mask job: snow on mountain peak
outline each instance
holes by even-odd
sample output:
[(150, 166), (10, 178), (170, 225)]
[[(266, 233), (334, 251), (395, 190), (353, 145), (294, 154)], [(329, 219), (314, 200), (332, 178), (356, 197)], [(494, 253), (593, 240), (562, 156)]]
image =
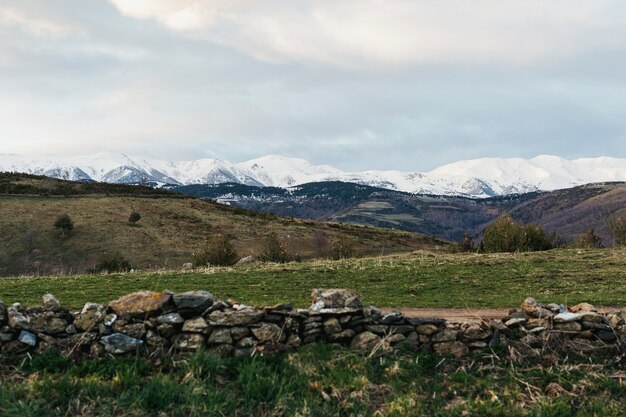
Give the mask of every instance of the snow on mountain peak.
[(488, 158), (460, 161), (442, 166), (426, 173), (393, 171), (346, 172), (327, 165), (315, 165), (306, 160), (278, 155), (269, 155), (239, 163), (215, 159), (202, 159), (187, 161), (167, 161), (137, 157), (115, 152), (102, 152), (97, 154), (78, 157), (61, 157), (48, 155), (36, 158), (10, 154), (0, 154), (0, 171), (22, 172), (71, 180), (91, 180), (118, 183), (137, 183), (149, 181), (164, 184), (212, 184), (229, 182), (260, 186), (288, 187), (312, 182), (329, 181), (344, 181), (414, 193), (445, 195), (461, 195), (480, 198), (498, 195), (565, 188), (592, 182), (617, 181), (626, 181), (626, 159), (606, 157), (569, 160), (554, 155), (540, 155), (532, 159), (512, 158)]

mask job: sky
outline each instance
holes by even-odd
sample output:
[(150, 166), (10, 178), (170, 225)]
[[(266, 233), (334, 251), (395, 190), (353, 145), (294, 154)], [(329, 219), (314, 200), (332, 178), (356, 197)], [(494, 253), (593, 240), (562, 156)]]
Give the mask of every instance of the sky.
[(159, 159), (215, 158), (242, 161), (269, 154), (298, 157), (348, 170), (385, 169), (424, 172), (451, 161), (484, 157), (533, 157), (544, 153), (570, 158), (603, 156), (626, 157), (626, 3), (622, 0), (93, 0), (0, 0), (0, 153), (76, 155), (113, 151)]

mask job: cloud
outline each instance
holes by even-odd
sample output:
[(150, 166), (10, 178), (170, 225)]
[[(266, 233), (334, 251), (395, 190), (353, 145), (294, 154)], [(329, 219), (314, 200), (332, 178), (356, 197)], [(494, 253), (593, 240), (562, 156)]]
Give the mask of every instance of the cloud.
[(56, 22), (48, 19), (29, 16), (18, 10), (4, 7), (0, 7), (0, 26), (16, 27), (28, 34), (33, 36), (42, 38), (51, 36), (54, 37), (59, 37), (76, 36), (84, 33), (76, 27)]
[(608, 0), (584, 1), (544, 0), (452, 0), (436, 1), (414, 0), (321, 0), (309, 1), (275, 0), (110, 0), (123, 15), (139, 19), (153, 19), (175, 32), (236, 49), (256, 58), (272, 62), (305, 62), (331, 64), (354, 68), (366, 65), (408, 65), (418, 63), (481, 62), (509, 63), (517, 65), (568, 56), (589, 48), (610, 47), (623, 42), (602, 34), (618, 29), (624, 35), (624, 13), (614, 13), (619, 2)]

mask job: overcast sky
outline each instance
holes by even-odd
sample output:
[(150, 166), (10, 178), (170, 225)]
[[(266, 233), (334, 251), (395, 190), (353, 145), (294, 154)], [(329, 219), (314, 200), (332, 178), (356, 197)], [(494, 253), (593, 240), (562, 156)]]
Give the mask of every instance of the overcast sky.
[(380, 169), (426, 171), (444, 163), (485, 156), (520, 157), (554, 154), (569, 158), (599, 156), (626, 157), (626, 2), (622, 0), (75, 0), (0, 0), (0, 153), (80, 155), (102, 151), (120, 151), (136, 155), (166, 159), (218, 158), (241, 161), (271, 153), (299, 157), (349, 170)]

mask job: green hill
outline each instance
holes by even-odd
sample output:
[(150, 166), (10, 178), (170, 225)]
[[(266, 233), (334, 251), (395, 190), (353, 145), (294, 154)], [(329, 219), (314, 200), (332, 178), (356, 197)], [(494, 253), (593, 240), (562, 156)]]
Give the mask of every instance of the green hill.
[[(0, 174), (0, 275), (82, 273), (92, 267), (103, 252), (118, 250), (137, 268), (179, 268), (182, 264), (191, 260), (191, 254), (219, 235), (230, 236), (240, 256), (259, 255), (269, 233), (275, 232), (284, 243), (291, 254), (306, 258), (328, 255), (332, 242), (342, 239), (354, 240), (358, 253), (372, 254), (404, 252), (426, 247), (445, 246), (446, 242), (418, 234), (376, 228), (283, 218), (266, 213), (259, 213), (192, 198), (166, 191), (136, 186), (70, 182), (20, 174)], [(74, 228), (65, 238), (53, 226), (55, 219), (66, 212), (74, 221)], [(135, 225), (129, 224), (128, 217), (133, 210), (139, 212), (143, 218)]]

